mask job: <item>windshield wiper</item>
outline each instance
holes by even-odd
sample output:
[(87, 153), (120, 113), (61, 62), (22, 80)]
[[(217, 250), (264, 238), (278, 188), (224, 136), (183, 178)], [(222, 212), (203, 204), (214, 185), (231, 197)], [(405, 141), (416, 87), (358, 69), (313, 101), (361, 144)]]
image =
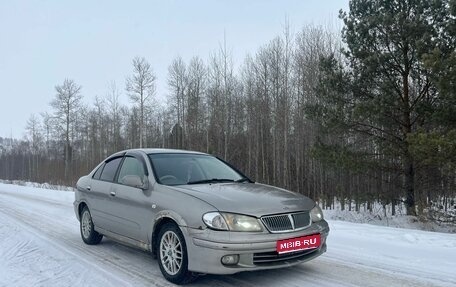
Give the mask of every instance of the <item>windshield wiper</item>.
[(187, 182), (187, 184), (198, 184), (211, 183), (228, 182), (234, 182), (234, 180), (232, 179), (227, 179), (211, 178), (213, 179), (208, 179), (193, 181)]
[(245, 177), (242, 178), (238, 180), (235, 181), (241, 183), (243, 182), (247, 182), (245, 181), (250, 182), (251, 182), (249, 178)]

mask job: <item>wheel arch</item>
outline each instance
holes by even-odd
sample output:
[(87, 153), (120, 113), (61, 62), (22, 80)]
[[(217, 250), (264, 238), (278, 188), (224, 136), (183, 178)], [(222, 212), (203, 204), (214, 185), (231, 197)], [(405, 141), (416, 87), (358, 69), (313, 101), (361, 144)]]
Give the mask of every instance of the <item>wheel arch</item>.
[(81, 201), (78, 205), (78, 216), (80, 220), (82, 212), (85, 206), (86, 207), (89, 209), (90, 212), (90, 209), (88, 205), (85, 201)]
[(183, 218), (176, 213), (171, 211), (163, 211), (158, 215), (154, 223), (151, 236), (151, 247), (152, 253), (155, 257), (157, 254), (157, 242), (158, 238), (157, 238), (161, 229), (165, 224), (170, 223), (177, 225), (180, 229), (181, 226), (186, 226), (186, 223)]

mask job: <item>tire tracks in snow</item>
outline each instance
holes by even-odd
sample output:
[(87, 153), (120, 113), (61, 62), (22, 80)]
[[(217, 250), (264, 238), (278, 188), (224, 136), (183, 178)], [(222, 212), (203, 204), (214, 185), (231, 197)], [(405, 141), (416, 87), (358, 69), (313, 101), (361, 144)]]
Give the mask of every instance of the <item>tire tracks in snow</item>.
[[(41, 239), (67, 253), (102, 273), (108, 278), (114, 279), (112, 283), (118, 286), (128, 286), (149, 285), (152, 283), (156, 286), (170, 286), (170, 283), (163, 278), (161, 278), (161, 274), (156, 274), (157, 278), (143, 275), (145, 269), (139, 270), (136, 268), (127, 260), (123, 260), (119, 255), (111, 255), (117, 251), (109, 249), (106, 253), (102, 245), (107, 245), (108, 249), (118, 244), (104, 239), (105, 244), (98, 246), (88, 246), (83, 244), (79, 237), (79, 232), (73, 230), (69, 230), (68, 223), (62, 223), (44, 212), (39, 214), (31, 210), (26, 211), (16, 208), (12, 208), (5, 204), (3, 200), (0, 203), (0, 213), (3, 213), (1, 217), (9, 217), (23, 226), (25, 230), (29, 231)], [(127, 249), (128, 254), (132, 251), (137, 252), (136, 250), (128, 250), (130, 247), (118, 246), (121, 249)], [(148, 263), (153, 263), (152, 257), (148, 254), (144, 254), (150, 262)], [(48, 203), (47, 200), (40, 200), (42, 202), (52, 205), (56, 203)], [(60, 205), (64, 208), (69, 206)], [(117, 280), (120, 285), (115, 284)], [(76, 218), (73, 223), (77, 223)], [(121, 274), (124, 276), (117, 276)]]

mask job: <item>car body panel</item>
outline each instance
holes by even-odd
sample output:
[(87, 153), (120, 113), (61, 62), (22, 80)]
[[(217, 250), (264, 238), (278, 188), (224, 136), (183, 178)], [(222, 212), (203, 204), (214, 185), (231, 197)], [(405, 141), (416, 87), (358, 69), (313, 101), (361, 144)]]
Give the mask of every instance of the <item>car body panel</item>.
[(108, 210), (116, 225), (108, 230), (123, 236), (143, 242), (147, 242), (148, 238), (148, 232), (151, 219), (154, 218), (154, 209), (151, 208), (151, 205), (153, 194), (147, 191), (145, 192), (138, 188), (113, 183), (111, 188), (111, 192), (115, 193), (115, 196), (111, 196)]
[(186, 194), (190, 194), (203, 200), (218, 208), (217, 210), (235, 213), (252, 215), (258, 217), (268, 214), (286, 213), (296, 211), (308, 210), (312, 209), (315, 205), (313, 201), (299, 194), (272, 186), (261, 184), (244, 182), (246, 183), (227, 183), (203, 184), (179, 186), (172, 187)]
[[(230, 232), (207, 230), (184, 229), (189, 252), (189, 269), (197, 272), (213, 274), (232, 274), (243, 271), (261, 270), (274, 268), (287, 267), (307, 261), (319, 256), (326, 251), (326, 239), (329, 232), (329, 225), (324, 221), (312, 224), (308, 229), (292, 233), (278, 234), (249, 233), (239, 232)], [(269, 266), (256, 266), (253, 262), (253, 257), (255, 253), (274, 252), (276, 249), (276, 243), (278, 240), (294, 238), (317, 233), (321, 235), (322, 241), (322, 245), (313, 253), (303, 256), (296, 260), (278, 262)], [(220, 257), (231, 254), (239, 254), (241, 258), (240, 264), (232, 267), (223, 266), (220, 262)]]
[(111, 212), (110, 212), (112, 204), (110, 195), (111, 187), (111, 183), (103, 181), (96, 181), (89, 178), (88, 183), (91, 189), (86, 195), (87, 195), (86, 201), (91, 203), (91, 208), (90, 210), (94, 224), (95, 225), (108, 230), (116, 226), (116, 221)]

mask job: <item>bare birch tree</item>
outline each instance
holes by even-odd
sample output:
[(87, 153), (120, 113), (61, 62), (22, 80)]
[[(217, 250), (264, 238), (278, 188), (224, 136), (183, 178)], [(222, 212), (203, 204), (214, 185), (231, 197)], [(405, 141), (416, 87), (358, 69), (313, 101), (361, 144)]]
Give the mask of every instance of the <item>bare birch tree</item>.
[(77, 112), (81, 104), (81, 101), (83, 97), (80, 92), (82, 87), (74, 82), (73, 80), (65, 79), (62, 85), (58, 85), (55, 87), (56, 93), (55, 97), (51, 104), (55, 111), (54, 115), (58, 122), (59, 130), (63, 130), (64, 148), (65, 176), (68, 180), (70, 171), (72, 158), (72, 147), (71, 143), (73, 123)]
[(156, 77), (153, 71), (149, 62), (145, 58), (141, 57), (135, 57), (132, 62), (133, 66), (133, 75), (127, 79), (126, 84), (126, 90), (132, 102), (137, 105), (139, 112), (139, 147), (142, 148), (143, 147), (144, 135), (145, 134), (144, 115), (146, 107), (153, 96), (154, 96), (156, 87)]
[[(183, 148), (185, 144), (183, 140), (187, 131), (186, 122), (186, 107), (187, 85), (187, 70), (186, 65), (180, 56), (175, 58), (171, 64), (168, 68), (168, 86), (170, 91), (169, 104), (174, 108), (176, 119), (177, 126), (183, 128), (183, 134), (177, 134), (176, 148)], [(175, 131), (181, 131), (179, 129)]]

